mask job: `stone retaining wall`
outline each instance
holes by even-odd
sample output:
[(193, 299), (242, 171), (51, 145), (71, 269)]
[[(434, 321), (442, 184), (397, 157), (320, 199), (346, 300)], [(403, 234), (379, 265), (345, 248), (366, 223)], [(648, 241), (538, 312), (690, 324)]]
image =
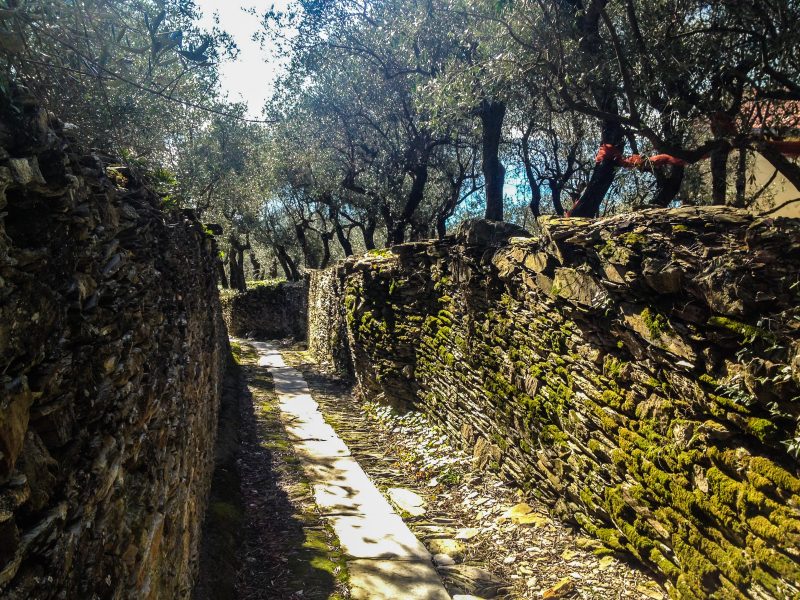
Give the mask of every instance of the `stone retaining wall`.
[(326, 273), (311, 275), (317, 298), (311, 305), (310, 346), (321, 359), (333, 360), (338, 318), (346, 321), (351, 361), (361, 393), (397, 406), (426, 411), (456, 440), (473, 450), (476, 463), (492, 467), (549, 503), (554, 512), (602, 540), (611, 549), (629, 553), (664, 577), (674, 598), (800, 598), (800, 481), (797, 461), (800, 408), (800, 220), (758, 219), (734, 209), (715, 207), (646, 211), (594, 222), (564, 219), (544, 220), (539, 238), (509, 237), (520, 233), (500, 224), (474, 222), (444, 241), (407, 244), (348, 261)]
[(0, 116), (0, 348), (2, 363), (0, 410), (0, 595), (4, 598), (189, 598), (194, 578), (199, 532), (210, 482), (223, 367), (228, 348), (217, 296), (210, 240), (190, 215), (162, 213), (159, 198), (134, 174), (100, 153), (83, 151), (69, 139), (70, 127), (49, 116), (22, 96), (15, 110), (4, 110)]
[(228, 330), (232, 335), (242, 337), (254, 337), (260, 339), (274, 339), (291, 338), (302, 341), (306, 336), (308, 303), (308, 280), (303, 280), (298, 282), (261, 283), (244, 292), (225, 292), (222, 297), (222, 306), (223, 314)]
[(308, 304), (308, 330), (307, 334), (308, 350), (321, 362), (343, 375), (352, 375), (352, 366), (346, 321), (343, 305), (344, 293), (339, 271), (334, 268), (323, 270), (311, 271), (309, 277)]

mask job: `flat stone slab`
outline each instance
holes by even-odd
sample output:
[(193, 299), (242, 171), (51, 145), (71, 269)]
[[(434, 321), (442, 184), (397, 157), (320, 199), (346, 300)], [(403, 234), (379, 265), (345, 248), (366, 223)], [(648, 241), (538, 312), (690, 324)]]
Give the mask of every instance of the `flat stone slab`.
[(397, 514), (380, 514), (364, 513), (356, 515), (337, 515), (329, 518), (345, 555), (354, 558), (380, 558), (427, 561), (431, 565), (431, 556), (425, 547), (413, 534)]
[(293, 392), (303, 394), (310, 394), (309, 389), (305, 381), (296, 370), (288, 368), (270, 368), (272, 375), (276, 391), (284, 394)]
[(322, 441), (329, 440), (337, 440), (344, 444), (330, 425), (324, 421), (321, 415), (318, 412), (317, 415), (293, 415), (285, 414), (280, 417), (285, 426), (287, 433), (294, 443), (304, 440)]
[(347, 561), (347, 567), (350, 578), (351, 598), (357, 600), (450, 600), (450, 596), (445, 590), (436, 572), (428, 562), (414, 561), (371, 560), (370, 559)]
[(349, 449), (341, 439), (303, 439), (295, 442), (294, 447), (296, 452), (305, 460), (313, 461), (326, 460), (332, 457), (349, 457), (350, 453)]
[(426, 512), (426, 504), (424, 499), (414, 492), (405, 488), (388, 488), (387, 493), (391, 502), (402, 511), (412, 516), (417, 517), (424, 515)]
[(304, 461), (302, 466), (312, 484), (320, 483), (347, 486), (354, 488), (363, 488), (361, 476), (371, 483), (367, 475), (356, 461), (349, 457), (337, 457), (318, 457), (313, 461)]
[(281, 401), (279, 403), (281, 410), (293, 415), (302, 416), (318, 413), (318, 406), (309, 393), (296, 393), (293, 391), (289, 393), (285, 391), (279, 392)]
[(323, 515), (350, 515), (366, 513), (392, 515), (393, 511), (386, 499), (379, 493), (357, 483), (352, 480), (342, 484), (320, 483), (312, 486), (316, 503)]

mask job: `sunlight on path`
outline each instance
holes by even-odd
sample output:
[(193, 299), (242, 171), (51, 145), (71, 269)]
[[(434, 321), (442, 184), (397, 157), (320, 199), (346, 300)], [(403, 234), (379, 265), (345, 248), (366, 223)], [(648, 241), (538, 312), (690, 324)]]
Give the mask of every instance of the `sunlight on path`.
[(268, 368), (273, 377), (275, 391), (279, 399), (282, 420), (314, 490), (314, 497), (323, 517), (329, 520), (340, 542), (342, 549), (349, 558), (347, 565), (353, 600), (450, 600), (434, 567), (429, 553), (394, 511), (350, 453), (346, 445), (325, 421), (301, 374), (286, 364), (278, 350), (264, 342), (249, 342), (259, 354), (259, 365)]

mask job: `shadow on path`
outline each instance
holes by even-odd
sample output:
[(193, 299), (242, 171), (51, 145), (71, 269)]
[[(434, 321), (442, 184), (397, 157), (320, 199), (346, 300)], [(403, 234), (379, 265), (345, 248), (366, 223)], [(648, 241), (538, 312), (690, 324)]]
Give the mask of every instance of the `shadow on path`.
[(233, 342), (232, 347), (238, 362), (229, 370), (220, 417), (215, 471), (204, 530), (198, 582), (194, 595), (195, 600), (290, 600), (294, 599), (335, 600), (347, 598), (346, 571), (335, 537), (319, 516), (310, 489), (279, 418), (279, 411), (271, 377), (266, 368), (257, 366), (257, 354), (247, 345)]

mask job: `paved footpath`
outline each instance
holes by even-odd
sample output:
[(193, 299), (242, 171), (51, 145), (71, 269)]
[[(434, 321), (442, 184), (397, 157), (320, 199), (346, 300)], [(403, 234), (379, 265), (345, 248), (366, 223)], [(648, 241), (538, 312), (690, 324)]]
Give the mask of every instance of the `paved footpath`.
[(301, 373), (287, 366), (278, 350), (265, 342), (249, 342), (259, 354), (259, 366), (267, 367), (273, 377), (275, 391), (278, 396), (282, 420), (313, 489), (315, 500), (323, 517), (329, 520), (346, 555), (352, 600), (451, 600), (433, 565), (430, 554), (408, 528), (377, 489), (331, 426), (326, 423)]

